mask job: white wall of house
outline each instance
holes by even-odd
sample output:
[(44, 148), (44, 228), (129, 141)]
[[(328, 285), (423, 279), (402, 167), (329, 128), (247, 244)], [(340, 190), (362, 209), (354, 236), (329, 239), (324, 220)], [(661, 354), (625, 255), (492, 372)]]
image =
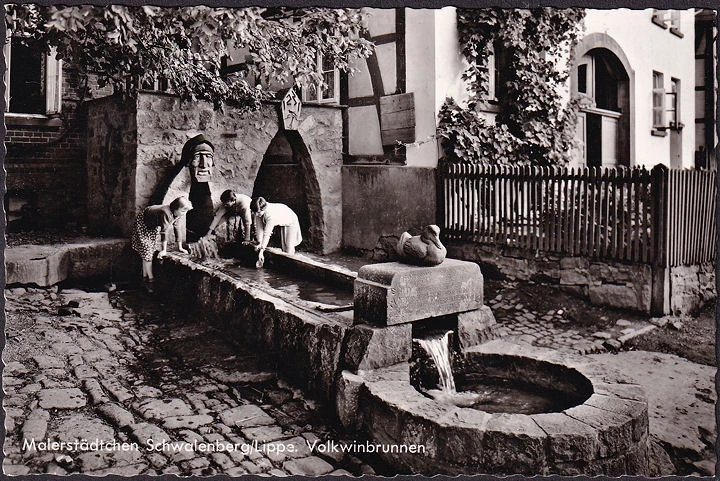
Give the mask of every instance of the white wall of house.
[(407, 92), (414, 92), (416, 113), (416, 143), (407, 147), (407, 166), (436, 167), (439, 156), (439, 144), (435, 137), (439, 109), (447, 97), (452, 97), (458, 100), (466, 96), (460, 77), (464, 68), (464, 59), (460, 51), (457, 29), (456, 8), (446, 7), (438, 10), (427, 10), (406, 9), (406, 30)]
[(670, 165), (671, 133), (667, 130), (665, 136), (652, 135), (653, 71), (663, 73), (665, 90), (670, 92), (671, 78), (680, 79), (680, 121), (685, 124), (681, 134), (682, 167), (690, 167), (694, 164), (695, 132), (694, 124), (695, 108), (694, 12), (690, 10), (680, 11), (680, 30), (682, 37), (672, 33), (669, 28), (663, 28), (652, 22), (653, 9), (637, 10), (619, 9), (615, 10), (588, 10), (585, 22), (585, 35), (598, 32), (608, 35), (618, 43), (626, 55), (634, 74), (634, 80), (631, 84), (631, 94), (634, 113), (631, 123), (631, 135), (635, 135), (631, 147), (631, 159), (635, 165), (653, 166), (659, 163)]

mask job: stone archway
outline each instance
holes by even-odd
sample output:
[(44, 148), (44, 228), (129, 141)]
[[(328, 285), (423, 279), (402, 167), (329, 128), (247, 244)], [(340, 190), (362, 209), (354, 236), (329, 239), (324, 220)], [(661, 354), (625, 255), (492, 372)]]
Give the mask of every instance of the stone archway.
[[(635, 145), (635, 73), (624, 51), (614, 39), (605, 33), (593, 33), (584, 37), (575, 47), (571, 78), (572, 92), (576, 94), (583, 91), (583, 81), (594, 82), (596, 66), (598, 75), (602, 75), (605, 80), (611, 79), (612, 82), (600, 82), (597, 90), (603, 90), (599, 104), (594, 92), (590, 96), (595, 105), (586, 109), (589, 116), (584, 120), (600, 122), (606, 121), (608, 125), (616, 122), (618, 165), (633, 166), (636, 160)], [(592, 90), (593, 86), (587, 85), (587, 90)], [(601, 143), (604, 139), (598, 138), (597, 142)], [(618, 115), (613, 115), (611, 111), (616, 111)]]
[[(215, 165), (210, 190), (215, 207), (219, 205), (220, 194), (228, 188), (251, 196), (266, 152), (281, 128), (278, 121), (277, 105), (265, 103), (259, 111), (245, 112), (228, 106), (223, 113), (213, 110), (211, 105), (200, 102), (187, 105), (173, 97), (148, 94), (141, 94), (138, 100), (138, 116), (143, 120), (137, 122), (136, 209), (144, 208), (153, 201), (167, 203), (179, 195), (187, 195), (190, 188), (189, 170), (178, 165), (181, 149), (186, 140), (202, 132), (215, 146)], [(328, 253), (340, 249), (342, 239), (342, 117), (340, 108), (305, 106), (298, 130), (284, 132), (305, 171), (304, 189), (308, 202), (310, 248), (321, 253)]]

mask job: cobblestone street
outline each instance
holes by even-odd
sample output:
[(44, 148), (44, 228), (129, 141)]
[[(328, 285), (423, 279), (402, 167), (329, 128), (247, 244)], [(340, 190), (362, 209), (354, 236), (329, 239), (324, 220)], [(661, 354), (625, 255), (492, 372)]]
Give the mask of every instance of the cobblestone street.
[[(153, 306), (146, 294), (134, 291), (89, 293), (79, 290), (17, 288), (6, 290), (7, 312), (4, 380), (6, 417), (5, 474), (14, 475), (41, 473), (64, 474), (78, 472), (96, 474), (165, 474), (196, 475), (262, 473), (277, 475), (372, 474), (375, 470), (353, 455), (331, 452), (323, 455), (311, 451), (312, 442), (341, 441), (329, 426), (329, 416), (322, 407), (276, 377), (272, 366), (263, 366), (259, 358), (225, 342), (221, 335), (159, 306)], [(60, 446), (51, 442), (83, 440), (104, 444), (104, 449), (84, 445)]]
[(503, 294), (499, 294), (487, 301), (498, 323), (497, 336), (513, 342), (551, 348), (566, 352), (581, 354), (592, 354), (618, 350), (631, 338), (644, 334), (656, 328), (650, 321), (618, 319), (612, 327), (597, 331), (578, 328), (567, 316), (563, 308), (539, 312), (528, 306), (522, 304), (517, 293), (517, 283), (503, 282)]

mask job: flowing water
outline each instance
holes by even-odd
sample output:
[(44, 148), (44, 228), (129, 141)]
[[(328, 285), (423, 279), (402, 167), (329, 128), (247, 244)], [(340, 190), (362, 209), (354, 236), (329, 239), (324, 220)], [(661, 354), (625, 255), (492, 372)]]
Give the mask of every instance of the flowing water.
[(441, 338), (437, 339), (417, 339), (420, 345), (430, 356), (436, 365), (439, 375), (440, 382), (439, 387), (442, 392), (448, 394), (454, 394), (456, 390), (450, 361), (449, 336), (453, 331), (449, 331)]

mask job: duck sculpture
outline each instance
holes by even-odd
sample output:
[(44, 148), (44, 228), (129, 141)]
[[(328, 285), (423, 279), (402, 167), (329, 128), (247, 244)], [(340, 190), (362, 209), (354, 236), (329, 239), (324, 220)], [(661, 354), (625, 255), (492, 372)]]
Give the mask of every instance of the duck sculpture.
[(396, 247), (396, 249), (401, 261), (405, 263), (426, 266), (433, 266), (441, 264), (446, 257), (447, 251), (440, 241), (439, 237), (440, 231), (438, 225), (427, 225), (422, 230), (421, 235), (417, 236), (412, 236), (407, 232), (403, 232)]

